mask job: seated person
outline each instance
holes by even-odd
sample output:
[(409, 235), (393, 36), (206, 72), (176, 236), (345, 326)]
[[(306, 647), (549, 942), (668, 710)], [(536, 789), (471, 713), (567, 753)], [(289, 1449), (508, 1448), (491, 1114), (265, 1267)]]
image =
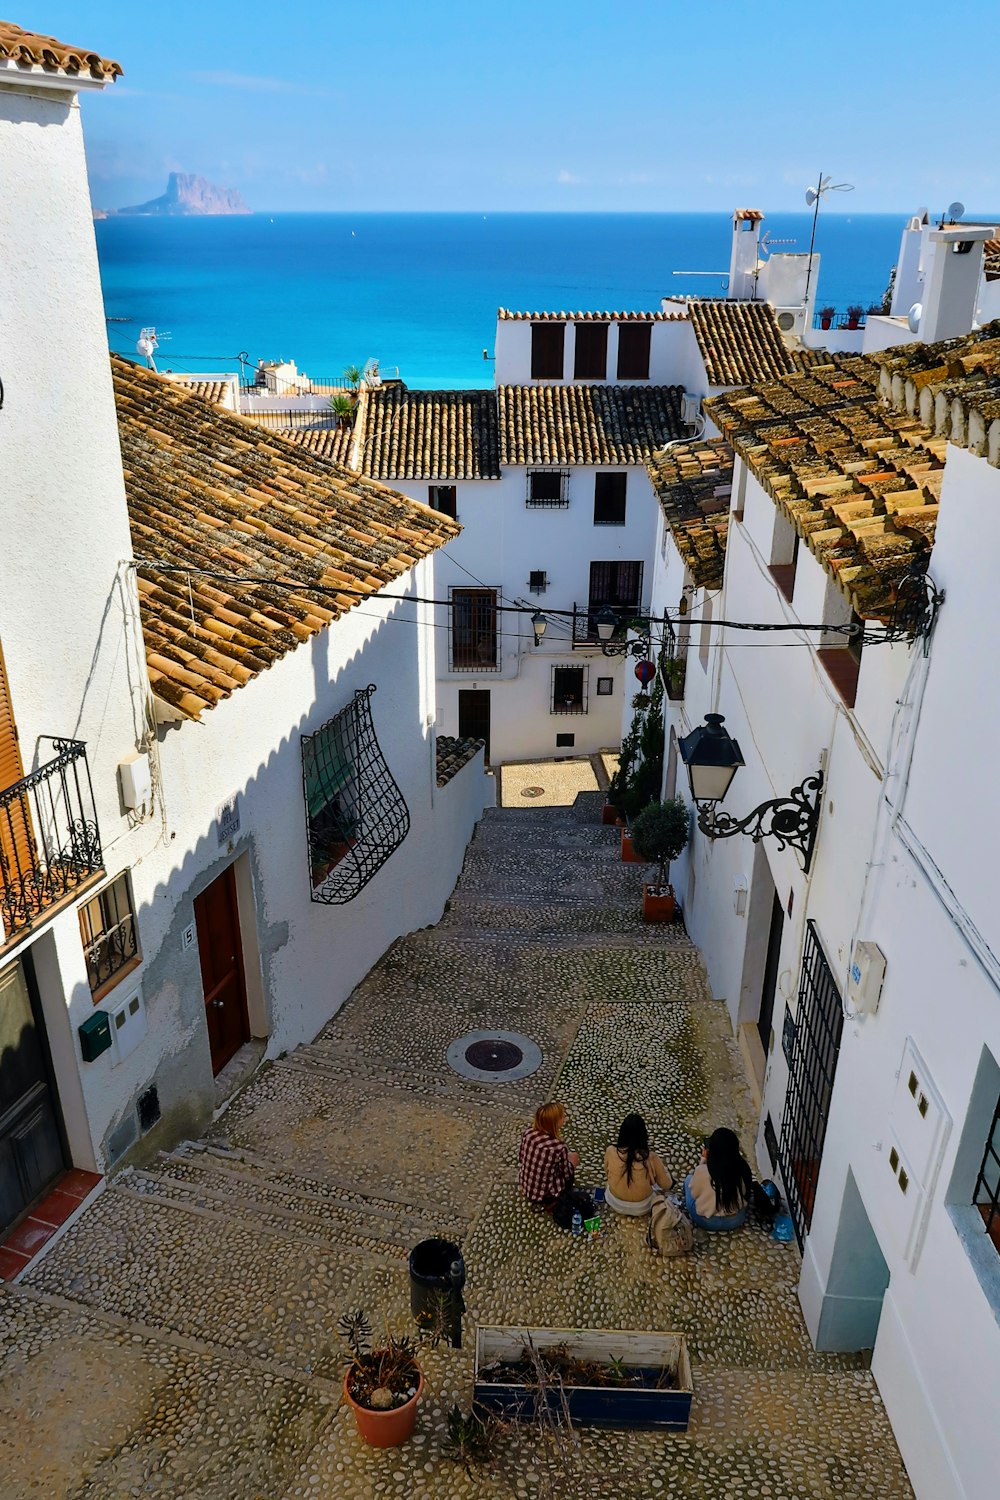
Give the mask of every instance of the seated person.
[(522, 1135), (519, 1151), (519, 1185), (530, 1205), (550, 1210), (559, 1197), (571, 1187), (579, 1157), (577, 1153), (570, 1151), (560, 1138), (566, 1115), (564, 1106), (556, 1101), (541, 1105), (535, 1112), (533, 1123)]
[(607, 1181), (605, 1201), (609, 1207), (620, 1214), (638, 1217), (650, 1212), (655, 1187), (665, 1192), (672, 1186), (672, 1179), (658, 1155), (650, 1149), (646, 1123), (641, 1115), (634, 1113), (627, 1116), (620, 1127), (616, 1145), (608, 1147), (605, 1154), (605, 1169)]
[(703, 1148), (700, 1165), (685, 1179), (684, 1194), (686, 1207), (693, 1224), (706, 1230), (717, 1231), (731, 1230), (742, 1226), (746, 1218), (752, 1183), (752, 1170), (742, 1154), (738, 1138), (732, 1130), (720, 1128), (715, 1130)]

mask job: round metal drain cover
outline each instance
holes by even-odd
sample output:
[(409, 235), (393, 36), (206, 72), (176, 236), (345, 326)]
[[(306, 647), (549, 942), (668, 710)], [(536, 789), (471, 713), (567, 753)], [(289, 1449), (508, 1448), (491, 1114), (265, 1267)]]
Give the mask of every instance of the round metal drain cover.
[(459, 1076), (479, 1082), (498, 1083), (517, 1080), (531, 1075), (541, 1066), (542, 1052), (536, 1043), (522, 1034), (500, 1031), (477, 1031), (466, 1034), (451, 1043), (447, 1051), (447, 1063)]
[(518, 1066), (523, 1058), (522, 1050), (515, 1043), (495, 1039), (476, 1042), (467, 1047), (465, 1053), (466, 1061), (475, 1068), (494, 1073), (506, 1072)]
[(538, 786), (530, 786), (522, 789), (520, 795), (525, 798), (536, 798), (544, 795), (545, 788)]

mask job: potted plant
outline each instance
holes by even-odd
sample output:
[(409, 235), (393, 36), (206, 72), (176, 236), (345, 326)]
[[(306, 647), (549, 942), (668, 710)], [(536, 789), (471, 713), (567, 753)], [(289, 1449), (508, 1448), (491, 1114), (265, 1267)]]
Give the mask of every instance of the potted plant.
[(349, 388), (355, 401), (363, 379), (363, 372), (361, 368), (352, 365), (347, 367), (344, 371), (343, 377)]
[(329, 403), (330, 410), (336, 418), (336, 426), (343, 428), (349, 426), (354, 414), (354, 402), (350, 396), (339, 392), (331, 397)]
[(861, 305), (857, 304), (848, 305), (847, 312), (848, 319), (847, 324), (848, 330), (854, 330), (858, 329), (860, 321), (863, 315), (863, 309)]
[[(626, 862), (643, 862), (642, 857), (635, 851), (630, 834), (631, 825), (642, 809), (659, 798), (662, 784), (664, 745), (663, 691), (662, 676), (658, 672), (650, 696), (650, 705), (646, 710), (636, 709), (630, 731), (635, 737), (635, 751), (627, 782), (617, 804), (628, 825), (622, 834), (621, 857)], [(665, 658), (661, 652), (661, 667)]]
[(681, 853), (688, 844), (690, 820), (688, 810), (682, 798), (674, 798), (650, 804), (637, 815), (631, 831), (634, 851), (644, 860), (658, 865), (656, 884), (645, 883), (643, 889), (643, 918), (649, 922), (670, 922), (674, 919), (676, 904), (673, 890), (668, 882), (669, 866)]
[(686, 658), (672, 656), (667, 658), (664, 664), (664, 674), (666, 681), (668, 699), (672, 701), (683, 701), (686, 673)]
[(617, 825), (623, 822), (622, 807), (626, 790), (634, 767), (638, 746), (638, 730), (635, 718), (629, 731), (623, 738), (618, 759), (618, 765), (609, 782), (606, 803), (602, 813), (602, 823), (606, 825)]
[(830, 330), (836, 309), (831, 306), (825, 306), (819, 310), (820, 324), (822, 330)]
[(879, 316), (883, 314), (884, 308), (882, 302), (872, 302), (867, 309), (866, 318), (872, 316)]
[(371, 1446), (383, 1448), (400, 1446), (411, 1436), (415, 1425), (417, 1403), (423, 1391), (424, 1381), (409, 1337), (396, 1337), (387, 1330), (381, 1343), (371, 1348), (372, 1329), (363, 1308), (340, 1318), (338, 1328), (350, 1358), (344, 1381), (345, 1398), (353, 1411), (359, 1436)]

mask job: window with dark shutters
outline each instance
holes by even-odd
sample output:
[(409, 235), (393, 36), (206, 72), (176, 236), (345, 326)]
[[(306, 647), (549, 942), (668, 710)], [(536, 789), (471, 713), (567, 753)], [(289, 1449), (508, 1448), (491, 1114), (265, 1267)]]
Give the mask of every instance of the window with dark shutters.
[[(0, 861), (5, 872), (12, 878), (30, 869), (33, 862), (33, 837), (26, 798), (17, 798), (0, 806)], [(12, 708), (3, 656), (0, 649), (0, 794), (22, 781), (24, 775), (15, 720)]]
[(577, 323), (575, 329), (574, 378), (603, 381), (607, 379), (607, 359), (608, 325), (600, 323)]
[(531, 379), (563, 380), (564, 372), (564, 356), (565, 324), (558, 322), (532, 323)]
[(457, 487), (453, 485), (430, 485), (429, 490), (429, 505), (435, 510), (453, 519), (457, 519)]
[(597, 473), (595, 480), (594, 525), (624, 526), (626, 519), (626, 497), (627, 475), (623, 473)]
[(617, 376), (619, 380), (649, 380), (651, 329), (651, 323), (621, 323), (618, 328), (618, 349)]

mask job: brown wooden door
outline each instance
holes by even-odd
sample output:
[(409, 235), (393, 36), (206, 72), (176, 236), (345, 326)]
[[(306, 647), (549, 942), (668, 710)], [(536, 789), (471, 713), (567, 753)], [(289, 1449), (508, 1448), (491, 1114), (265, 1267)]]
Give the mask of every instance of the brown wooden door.
[[(27, 796), (9, 802), (0, 802), (0, 869), (6, 882), (12, 883), (33, 867), (33, 840)], [(0, 796), (24, 777), (17, 732), (2, 653), (0, 649)]]
[(234, 867), (230, 866), (194, 901), (194, 906), (213, 1072), (217, 1075), (250, 1036)]

